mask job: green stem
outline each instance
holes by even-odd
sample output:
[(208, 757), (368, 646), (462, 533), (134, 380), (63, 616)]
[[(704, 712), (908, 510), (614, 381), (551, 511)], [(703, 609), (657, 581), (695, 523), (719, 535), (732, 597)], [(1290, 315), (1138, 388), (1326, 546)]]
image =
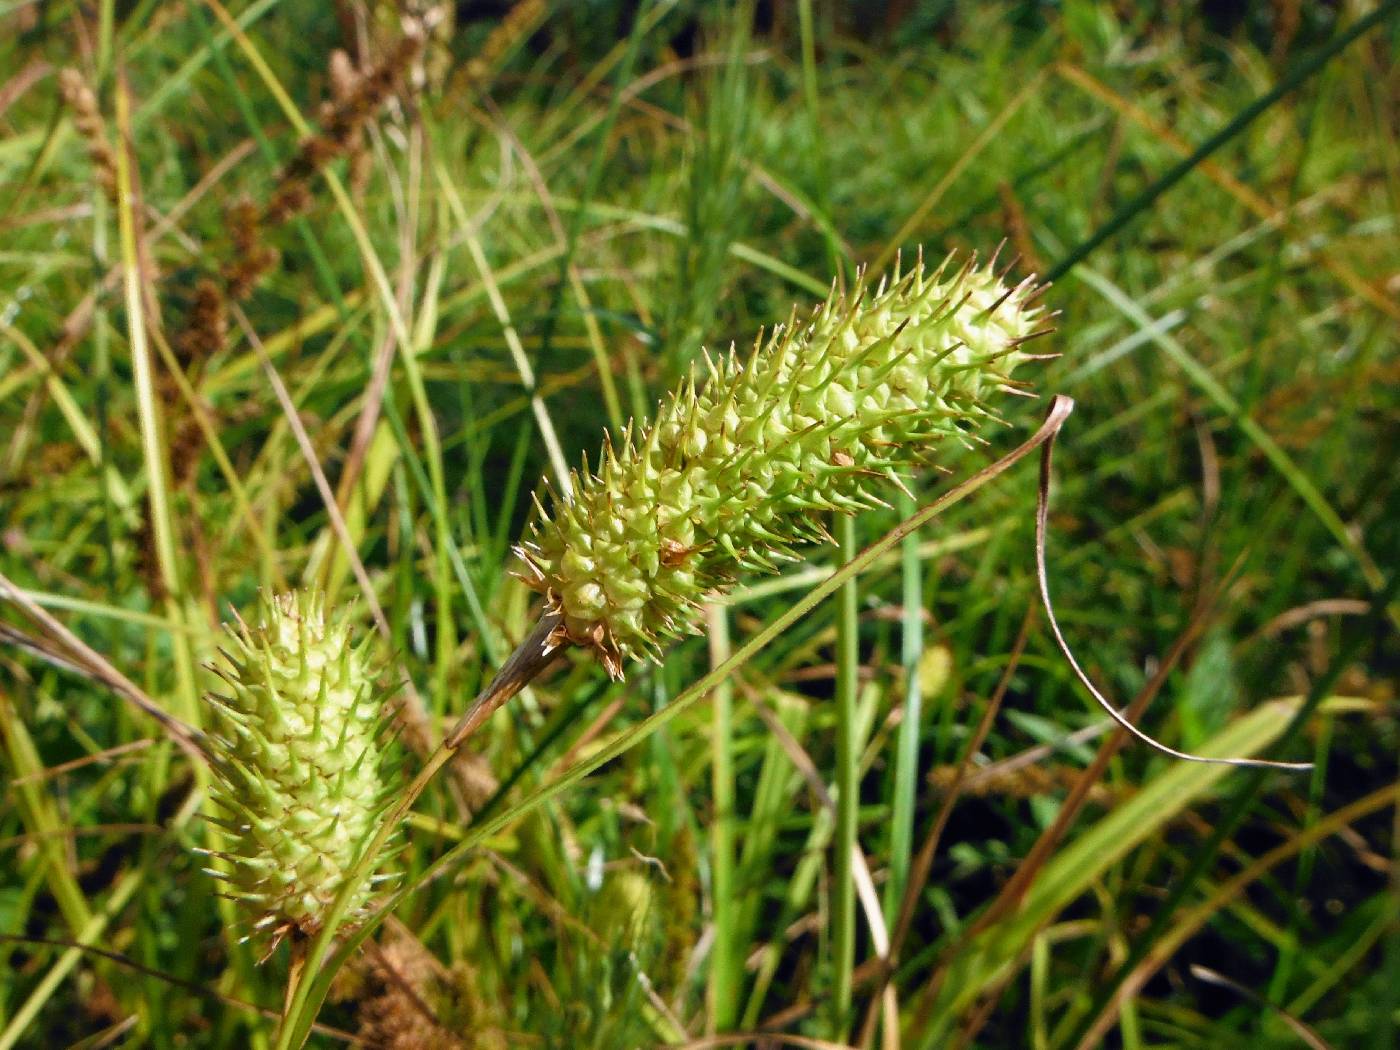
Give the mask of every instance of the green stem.
[[(885, 895), (886, 916), (897, 914), (907, 881), (912, 845), (914, 812), (918, 773), (919, 733), (921, 721), (922, 695), (919, 668), (923, 650), (922, 617), (922, 565), (917, 534), (912, 533), (902, 541), (902, 664), (905, 677), (904, 707), (896, 743), (895, 778), (891, 809), (889, 875)], [(909, 516), (916, 508), (912, 497), (901, 496), (899, 506), (901, 514)]]
[[(128, 329), (128, 341), (143, 460), (147, 478), (147, 494), (158, 570), (165, 592), (166, 617), (182, 627), (187, 621), (185, 576), (177, 553), (179, 541), (170, 483), (161, 401), (156, 389), (155, 371), (147, 340), (142, 270), (135, 219), (136, 181), (130, 131), (130, 101), (125, 81), (119, 81), (115, 94), (115, 111), (118, 134), (116, 162), (118, 228)], [(183, 630), (172, 637), (171, 644), (176, 683), (175, 697), (178, 707), (174, 713), (189, 724), (198, 725), (199, 713), (196, 662), (191, 639)], [(196, 765), (193, 775), (202, 779), (204, 771)]]
[[(853, 851), (859, 847), (857, 840), (859, 742), (857, 708), (859, 658), (858, 637), (858, 589), (854, 575), (844, 582), (838, 594), (835, 788), (837, 811), (833, 848), (833, 879), (831, 904), (833, 985), (833, 1038), (841, 1040), (851, 1011), (856, 929)], [(843, 515), (836, 520), (836, 531), (843, 561), (849, 562), (858, 552), (855, 517)]]
[[(717, 683), (712, 693), (712, 790), (714, 811), (711, 830), (713, 919), (715, 931), (711, 960), (709, 992), (712, 1031), (723, 1032), (733, 1027), (738, 1004), (740, 976), (736, 963), (737, 901), (734, 889), (735, 843), (734, 839), (735, 795), (732, 736), (733, 687), (731, 679), (726, 678)], [(721, 666), (732, 654), (727, 611), (723, 606), (710, 606), (708, 618), (711, 666)]]

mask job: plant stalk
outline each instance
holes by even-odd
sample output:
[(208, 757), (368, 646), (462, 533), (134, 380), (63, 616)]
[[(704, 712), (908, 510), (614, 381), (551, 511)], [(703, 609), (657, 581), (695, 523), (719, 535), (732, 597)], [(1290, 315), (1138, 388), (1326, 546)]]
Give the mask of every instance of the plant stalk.
[[(858, 636), (858, 593), (856, 576), (851, 576), (841, 587), (838, 596), (837, 684), (836, 701), (836, 761), (835, 778), (837, 811), (833, 847), (833, 877), (831, 909), (833, 973), (833, 1037), (841, 1041), (851, 1012), (856, 929), (853, 851), (859, 848), (857, 839), (859, 742), (857, 704), (859, 659)], [(858, 553), (855, 518), (850, 515), (840, 515), (835, 524), (842, 560), (849, 563)]]

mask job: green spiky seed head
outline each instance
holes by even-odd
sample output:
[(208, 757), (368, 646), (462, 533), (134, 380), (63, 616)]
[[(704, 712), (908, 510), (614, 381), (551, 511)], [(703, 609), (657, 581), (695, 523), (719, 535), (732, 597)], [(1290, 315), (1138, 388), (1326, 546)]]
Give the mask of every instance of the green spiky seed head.
[[(387, 802), (386, 692), (378, 687), (368, 641), (354, 645), (352, 625), (345, 616), (329, 616), (318, 594), (291, 593), (263, 598), (253, 628), (241, 619), (228, 629), (221, 661), (209, 667), (228, 685), (228, 692), (206, 695), (213, 712), (210, 747), (213, 772), (212, 798), (225, 813), (227, 871), (210, 873), (228, 881), (229, 893), (247, 909), (254, 932), (274, 947), (288, 933), (312, 934), (318, 929), (365, 843), (381, 821)], [(346, 916), (351, 923), (363, 914), (372, 893), (367, 883), (353, 898)]]
[(1010, 373), (1029, 356), (1021, 349), (1044, 321), (1033, 279), (1008, 288), (991, 264), (979, 267), (973, 259), (952, 272), (946, 262), (930, 273), (921, 264), (872, 290), (862, 281), (847, 295), (833, 294), (802, 323), (795, 316), (756, 342), (751, 356), (704, 357), (708, 380), (699, 388), (693, 377), (663, 402), (654, 421), (626, 431), (618, 445), (607, 437), (596, 473), (575, 471), (571, 494), (555, 500), (519, 552), (526, 566), (523, 580), (545, 596), (547, 611), (559, 616), (558, 639), (593, 648), (615, 678), (629, 659), (658, 658), (664, 642), (698, 630), (698, 609), (744, 570), (771, 570), (802, 544), (827, 539), (822, 511), (852, 512), (881, 502), (871, 489), (884, 480), (898, 485), (900, 472), (930, 461), (941, 444), (971, 439), (982, 420), (997, 418), (988, 404), (1001, 392), (1021, 393)]

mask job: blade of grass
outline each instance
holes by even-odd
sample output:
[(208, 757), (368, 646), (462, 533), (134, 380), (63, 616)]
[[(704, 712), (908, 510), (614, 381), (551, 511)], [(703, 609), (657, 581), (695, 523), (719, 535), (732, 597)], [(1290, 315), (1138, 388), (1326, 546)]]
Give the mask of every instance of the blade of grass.
[(1357, 967), (1363, 964), (1380, 939), (1392, 930), (1400, 914), (1400, 894), (1394, 894), (1384, 900), (1377, 918), (1339, 955), (1327, 960), (1322, 972), (1296, 997), (1285, 1006), (1286, 1012), (1298, 1016), (1306, 1014)]
[[(252, 136), (269, 171), (275, 175), (279, 167), (278, 157), (255, 106), (235, 74), (222, 46), (217, 43), (205, 13), (197, 4), (192, 6), (191, 15), (203, 34), (205, 46), (204, 53), (212, 57), (217, 72), (230, 91), (240, 115)], [(291, 221), (305, 247), (325, 293), (342, 317), (347, 313), (347, 306), (334, 272), (324, 251), (310, 224), (304, 215), (295, 215)]]
[(700, 112), (689, 131), (683, 205), (689, 235), (678, 244), (675, 275), (660, 324), (662, 340), (661, 353), (666, 385), (674, 384), (687, 373), (708, 334), (712, 332), (728, 279), (725, 263), (730, 244), (739, 239), (746, 216), (743, 195), (747, 179), (743, 157), (750, 152), (751, 128), (748, 75), (744, 52), (749, 42), (754, 14), (752, 0), (742, 0), (727, 10), (723, 23), (725, 61), (705, 78), (705, 87), (697, 93)]
[[(831, 890), (832, 1016), (830, 1030), (834, 1038), (842, 1041), (851, 1017), (856, 928), (853, 851), (858, 849), (859, 757), (861, 749), (856, 712), (860, 664), (859, 639), (859, 594), (854, 574), (842, 583), (837, 604), (836, 764), (834, 780), (837, 810), (833, 841), (833, 869)], [(855, 517), (843, 514), (834, 525), (842, 560), (848, 563), (858, 554)]]
[(1400, 978), (1400, 908), (1395, 908), (1394, 903), (1400, 896), (1400, 803), (1394, 809), (1391, 822), (1392, 840), (1388, 889), (1390, 893), (1391, 910), (1391, 921), (1387, 930), (1383, 950), (1386, 996), (1378, 1006), (1385, 1028), (1384, 1039), (1392, 1048), (1397, 1040), (1397, 1034), (1400, 1027), (1396, 1017), (1396, 1008), (1400, 995), (1396, 985)]
[[(799, 916), (805, 913), (818, 884), (820, 872), (834, 825), (834, 807), (821, 806), (808, 826), (806, 838), (798, 853), (794, 873), (784, 887), (783, 900), (777, 919), (770, 928), (777, 931), (788, 931)], [(771, 747), (782, 759), (780, 788), (785, 788), (775, 806), (773, 823), (779, 813), (786, 815), (790, 809), (791, 781), (807, 775), (809, 771), (800, 769), (798, 755), (805, 755), (800, 738), (806, 728), (806, 707), (793, 704), (789, 722), (783, 717), (787, 712), (772, 715), (761, 701), (756, 699), (755, 708), (769, 730)], [(741, 1021), (743, 1028), (757, 1027), (770, 988), (782, 961), (782, 950), (776, 938), (769, 938), (760, 953), (752, 987)], [(746, 839), (746, 851), (753, 835)], [(756, 921), (748, 928), (757, 929)]]
[(262, 558), (262, 578), (272, 581), (279, 587), (285, 587), (286, 583), (277, 554), (254, 510), (246, 490), (225, 448), (217, 427), (210, 418), (204, 403), (191, 385), (172, 349), (159, 331), (153, 331), (153, 340), (165, 366), (166, 373), (175, 384), (182, 397), (227, 485), (237, 511), (242, 518)]
[(779, 836), (780, 826), (789, 816), (795, 783), (792, 764), (778, 735), (793, 739), (795, 747), (801, 748), (801, 739), (805, 731), (807, 708), (802, 700), (783, 693), (775, 685), (756, 690), (746, 697), (769, 729), (764, 735), (763, 754), (751, 805), (742, 822), (742, 845), (736, 875), (742, 903), (739, 943), (747, 944), (753, 941), (761, 922), (767, 923), (771, 918), (762, 908), (764, 882), (781, 848)]
[[(491, 125), (492, 130), (506, 140), (518, 158), (536, 194), (554, 235), (561, 244), (566, 241), (566, 234), (547, 184), (533, 156), (508, 125), (497, 107), (487, 99), (487, 104), (495, 118)], [(585, 283), (576, 264), (570, 260), (567, 269), (570, 289), (576, 301), (596, 369), (609, 374), (604, 382), (611, 382), (611, 365), (599, 322), (602, 312), (594, 308)], [(616, 429), (620, 429), (623, 421), (620, 415), (615, 418), (609, 414), (609, 422)]]
[[(312, 337), (340, 323), (340, 316), (334, 305), (328, 304), (311, 311), (287, 328), (269, 335), (263, 342), (269, 356), (275, 362), (283, 355)], [(770, 273), (814, 296), (825, 297), (830, 290), (827, 285), (776, 257), (750, 245), (734, 243), (729, 250), (733, 257)], [(596, 232), (601, 239), (611, 239), (633, 231), (650, 230), (677, 237), (686, 235), (685, 225), (678, 220), (596, 203), (589, 208), (598, 218), (611, 218), (628, 223), (627, 230), (607, 229)], [(551, 244), (496, 270), (497, 285), (502, 289), (537, 275), (536, 270), (558, 259), (562, 253), (562, 245)], [(236, 389), (235, 381), (257, 373), (261, 369), (256, 355), (250, 352), (235, 357), (205, 379), (200, 388), (210, 396)], [(443, 312), (458, 311), (488, 297), (485, 285), (477, 284), (460, 289), (444, 297), (441, 306)], [(343, 294), (348, 307), (360, 306), (365, 297), (361, 289), (350, 289)], [(539, 203), (534, 195), (520, 197), (508, 194), (503, 198), (513, 203)], [(552, 202), (563, 211), (575, 206), (576, 202), (555, 196)]]
[[(1173, 765), (1061, 850), (1045, 866), (1017, 911), (970, 940), (951, 962), (934, 1020), (920, 1046), (938, 1046), (938, 1034), (986, 989), (996, 984), (1044, 925), (1086, 891), (1091, 882), (1146, 839), (1165, 822), (1207, 793), (1229, 770), (1223, 766), (1181, 763)], [(1283, 736), (1289, 715), (1296, 719), (1305, 708), (1304, 698), (1295, 697), (1258, 706), (1200, 748), (1205, 755), (1256, 754), (1276, 744)], [(1142, 938), (1142, 945), (1154, 944), (1154, 937)]]
[[(659, 0), (635, 11), (633, 22), (617, 72), (618, 90), (613, 92), (605, 117), (597, 133), (597, 143), (588, 170), (577, 208), (567, 229), (567, 234), (557, 270), (550, 301), (543, 316), (538, 355), (545, 360), (549, 356), (564, 290), (591, 199), (595, 196), (599, 186), (612, 132), (621, 104), (621, 89), (632, 77), (641, 43), (649, 24), (649, 17), (666, 5)], [(605, 360), (598, 360), (599, 379), (607, 412), (614, 428), (621, 429), (623, 414), (610, 367)]]
[[(119, 74), (115, 100), (118, 147), (115, 151), (118, 200), (117, 206), (128, 334), (151, 518), (159, 571), (166, 593), (167, 619), (177, 623), (186, 623), (184, 575), (179, 568), (174, 512), (170, 502), (168, 464), (159, 397), (155, 387), (155, 372), (146, 338), (146, 323), (142, 283), (144, 269), (138, 247), (134, 209), (137, 198), (131, 137), (130, 98), (123, 74)], [(171, 638), (177, 685), (178, 715), (191, 725), (199, 725), (198, 694), (193, 651), (188, 633), (178, 632)], [(196, 777), (203, 777), (203, 767), (196, 767)]]
[(106, 458), (97, 430), (44, 355), (24, 333), (0, 320), (0, 333), (21, 349), (23, 354), (43, 377), (49, 393), (82, 450), (102, 473), (109, 498), (120, 509), (126, 511), (132, 507), (134, 498), (129, 487)]
[[(379, 296), (400, 349), (399, 358), (405, 369), (424, 442), (431, 491), (427, 498), (437, 533), (439, 552), (444, 552), (449, 564), (460, 563), (460, 553), (453, 537), (448, 517), (441, 442), (437, 425), (428, 400), (418, 359), (418, 344), (410, 330), (362, 219), (339, 178), (328, 168), (323, 168), (321, 174), (357, 244), (364, 265)], [(245, 56), (299, 134), (306, 137), (310, 132), (309, 126), (258, 50), (217, 0), (205, 0), (206, 5), (229, 30)], [(445, 618), (450, 615), (447, 592), (439, 585), (439, 614)], [(270, 368), (273, 359), (264, 348), (261, 353)], [(345, 531), (339, 527), (335, 533), (344, 543)], [(438, 573), (439, 583), (445, 574)]]
[[(412, 357), (407, 348), (413, 347), (413, 340), (384, 267), (377, 253), (359, 212), (338, 176), (328, 167), (322, 167), (319, 172), (335, 200), (337, 208), (352, 234), (366, 269), (406, 361)], [(232, 35), (243, 54), (298, 135), (304, 138), (312, 135), (312, 129), (253, 42), (243, 31), (219, 0), (204, 0), (205, 4)], [(347, 296), (333, 306), (333, 318), (338, 317), (350, 300)], [(422, 424), (427, 428), (433, 427), (429, 420)]]
[[(0, 1033), (0, 1050), (13, 1050), (39, 1012), (81, 960), (84, 953), (80, 946), (65, 951), (46, 973)], [(79, 945), (91, 945), (103, 936), (110, 922), (122, 913), (137, 891), (147, 880), (147, 874), (139, 868), (126, 873), (112, 891), (101, 910), (93, 914), (86, 924), (74, 936)]]
[(1078, 1050), (1087, 1050), (1100, 1045), (1112, 1024), (1115, 1008), (1136, 993), (1157, 970), (1229, 902), (1283, 861), (1290, 859), (1306, 848), (1344, 830), (1361, 818), (1400, 800), (1400, 782), (1385, 785), (1345, 806), (1324, 816), (1252, 862), (1221, 885), (1202, 902), (1185, 912), (1176, 915), (1170, 927), (1148, 942), (1149, 947), (1117, 986), (1112, 997), (1103, 1007), (1077, 1043)]
[[(726, 1031), (733, 1027), (739, 1003), (741, 973), (737, 934), (740, 902), (735, 887), (735, 795), (733, 741), (733, 686), (729, 678), (718, 682), (711, 695), (712, 802), (713, 812), (710, 825), (714, 940), (711, 949), (709, 987), (709, 1032)], [(732, 656), (727, 610), (721, 605), (709, 605), (706, 613), (711, 666), (721, 666)]]
[[(392, 645), (393, 634), (372, 581), (353, 543), (330, 486), (317, 458), (314, 446), (299, 416), (283, 381), (270, 360), (264, 355), (264, 366), (268, 381), (296, 439), (297, 444), (311, 473), (332, 527), (340, 538), (363, 596), (381, 636)], [(419, 754), (428, 755), (434, 746), (434, 734), (427, 711), (410, 678), (405, 674), (402, 678), (405, 695), (398, 712), (403, 721), (405, 741)], [(231, 312), (251, 345), (256, 349), (262, 349), (260, 339), (242, 309), (235, 304)]]
[(497, 282), (461, 198), (443, 165), (439, 163), (435, 168), (439, 187), (450, 207), (483, 285), (493, 312), (501, 326), (509, 351), (527, 395), (560, 491), (566, 494), (571, 491), (570, 473), (556, 431), (544, 401), (538, 392), (534, 373)]
[[(645, 11), (638, 10), (635, 15), (633, 32), (625, 39), (618, 41), (608, 52), (579, 82), (559, 105), (553, 107), (550, 115), (561, 130), (568, 128), (568, 132), (560, 135), (553, 149), (564, 155), (570, 154), (575, 145), (607, 119), (607, 110), (601, 116), (591, 113), (581, 117), (575, 112), (582, 103), (595, 94), (596, 90), (621, 63), (628, 60), (634, 34), (646, 35), (660, 23), (671, 10), (678, 6), (678, 0), (657, 0)], [(632, 78), (628, 75), (619, 75), (616, 83), (626, 85)], [(619, 96), (624, 93), (620, 91), (613, 94)]]
[[(1061, 62), (1055, 68), (1059, 76), (1104, 102), (1146, 129), (1178, 153), (1190, 153), (1189, 146), (1169, 128), (1152, 118), (1145, 109), (1123, 97), (1077, 66)], [(1289, 216), (1295, 201), (1286, 206), (1279, 206), (1249, 186), (1215, 161), (1202, 157), (1197, 164), (1203, 174), (1219, 185), (1262, 220), (1289, 228), (1297, 225)], [(1317, 248), (1312, 257), (1352, 292), (1392, 318), (1400, 320), (1400, 306), (1344, 262)], [(1297, 174), (1302, 168), (1301, 161), (1295, 171), (1295, 189)], [(1312, 231), (1303, 231), (1305, 238)]]
[[(920, 668), (923, 652), (922, 564), (917, 534), (910, 534), (901, 544), (901, 664), (904, 676), (903, 706), (896, 744), (890, 818), (888, 879), (885, 890), (885, 910), (887, 915), (897, 915), (907, 881), (912, 848), (915, 802), (918, 785), (920, 731), (922, 720), (922, 698)], [(906, 516), (914, 510), (913, 499), (902, 492), (899, 497), (900, 512)]]
[(24, 595), (40, 607), (59, 609), (101, 617), (145, 627), (168, 633), (197, 630), (186, 624), (178, 624), (168, 619), (153, 614), (57, 593), (44, 592), (26, 589)]
[[(789, 912), (798, 913), (816, 881), (816, 863), (827, 849), (838, 816), (838, 805), (810, 755), (787, 730), (781, 720), (760, 703), (756, 709), (791, 765), (803, 778), (823, 817), (812, 824), (803, 863), (808, 869), (792, 881), (787, 902)], [(889, 958), (890, 944), (887, 924), (879, 902), (869, 865), (858, 841), (850, 854), (856, 896), (865, 915), (873, 951), (878, 960)], [(897, 1003), (893, 988), (886, 987), (873, 1004), (877, 1011), (883, 1004), (888, 1031), (896, 1034), (886, 1038), (886, 1046), (897, 1045)], [(878, 686), (865, 689), (866, 701), (859, 712), (860, 736), (867, 736), (874, 719)], [(799, 1010), (803, 1016), (813, 1011), (815, 1003), (830, 1002), (824, 990), (806, 1001), (788, 1008), (784, 1013), (788, 1020), (796, 1020)], [(775, 928), (782, 931), (790, 926), (790, 916), (785, 915)], [(756, 997), (750, 1001), (748, 1012), (756, 1015), (760, 1000)], [(776, 960), (777, 953), (771, 950), (767, 953), (769, 960)], [(770, 1021), (769, 1027), (783, 1027)], [(745, 1018), (746, 1026), (755, 1023)]]
[(812, 0), (799, 0), (798, 8), (803, 99), (810, 128), (815, 132), (821, 126), (818, 118), (819, 102), (816, 62), (815, 32), (813, 20)]
[(896, 918), (889, 954), (866, 1013), (858, 1044), (863, 1048), (871, 1046), (878, 1017), (877, 1002), (884, 988), (890, 983), (901, 952), (912, 928), (917, 906), (929, 877), (940, 841), (966, 782), (968, 770), (975, 755), (981, 750), (993, 726), (1015, 673), (1019, 667), (1036, 614), (1036, 606), (1032, 605), (1024, 617), (1001, 674), (978, 723), (960, 756), (953, 781), (946, 791), (934, 820), (908, 875), (897, 910), (891, 912)]
[(90, 647), (30, 598), (28, 593), (0, 573), (0, 598), (16, 605), (32, 623), (43, 632), (45, 638), (58, 646), (67, 660), (156, 721), (170, 738), (192, 758), (196, 767), (202, 766), (204, 753), (197, 731), (178, 717), (171, 715), (102, 656)]
[[(92, 244), (93, 288), (89, 294), (93, 300), (93, 360), (91, 380), (92, 399), (97, 433), (109, 433), (109, 406), (113, 391), (112, 380), (111, 334), (107, 281), (114, 276), (110, 259), (110, 210), (108, 198), (101, 186), (94, 186), (92, 191), (93, 209), (93, 239)], [(121, 509), (129, 515), (134, 508), (130, 502), (120, 508), (109, 489), (103, 488), (102, 542), (107, 557), (106, 582), (111, 594), (117, 593), (118, 564), (117, 541)], [(116, 472), (111, 460), (110, 442), (102, 442), (100, 447), (101, 459), (98, 468), (104, 477)], [(107, 4), (103, 5), (104, 26), (103, 47), (110, 46)], [(114, 624), (109, 637), (109, 644), (115, 643), (120, 633)], [(104, 55), (101, 68), (106, 70), (110, 55)]]
[[(483, 649), (493, 664), (499, 662), (501, 655), (497, 633), (488, 618), (478, 590), (457, 544), (453, 543), (446, 547), (447, 555), (457, 581), (467, 599), (468, 607), (478, 631)], [(401, 412), (391, 390), (386, 391), (383, 407), (385, 419), (393, 431), (401, 453), (422, 499), (431, 505), (433, 498), (432, 483), (421, 459), (414, 448)]]
[[(422, 429), (432, 488), (431, 507), (435, 529), (435, 555), (433, 567), (436, 667), (433, 695), (433, 714), (439, 716), (444, 714), (451, 674), (455, 666), (456, 633), (452, 610), (453, 604), (450, 552), (458, 547), (448, 513), (448, 498), (441, 440), (417, 358), (420, 351), (431, 344), (438, 314), (437, 307), (446, 261), (443, 253), (435, 253), (431, 260), (413, 339), (401, 355)], [(404, 297), (409, 297), (413, 268), (411, 259), (405, 256)]]
[[(425, 445), (425, 453), (432, 490), (428, 502), (433, 514), (439, 553), (450, 559), (456, 548), (446, 512), (447, 499), (441, 445), (437, 424), (429, 403), (417, 357), (419, 343), (410, 328), (361, 217), (337, 175), (327, 167), (320, 172), (351, 231), (397, 341)], [(300, 135), (307, 136), (311, 129), (249, 38), (239, 29), (218, 0), (206, 0), (207, 5), (232, 33), (246, 57)], [(437, 587), (437, 611), (444, 625), (450, 622), (450, 596), (445, 565), (433, 574)], [(439, 650), (439, 680), (446, 674), (451, 649)], [(432, 325), (430, 321), (419, 327), (424, 346), (431, 341)], [(333, 533), (343, 544), (349, 540), (343, 523)], [(387, 637), (387, 626), (380, 613), (376, 617)], [(436, 697), (445, 701), (444, 690), (439, 689)], [(267, 367), (272, 367), (271, 357), (264, 353)], [(426, 715), (421, 699), (416, 706)], [(378, 608), (371, 591), (366, 595)], [(421, 742), (426, 749), (429, 739), (424, 736)], [(427, 724), (416, 719), (422, 731)], [(329, 510), (336, 507), (333, 498)]]
[[(169, 103), (185, 90), (211, 59), (221, 54), (232, 34), (226, 27), (211, 38), (206, 38), (206, 44), (185, 60), (175, 72), (161, 79), (160, 83), (144, 101), (133, 116), (134, 127), (140, 129), (149, 121), (158, 117)], [(278, 5), (282, 0), (255, 0), (237, 16), (236, 24), (239, 30), (245, 30)]]
[[(735, 588), (729, 599), (729, 604), (735, 605), (758, 601), (794, 590), (799, 590), (819, 582), (831, 572), (834, 566), (818, 562), (805, 568), (752, 584)], [(938, 539), (922, 541), (916, 547), (917, 558), (925, 561), (964, 551), (988, 542), (1002, 527), (988, 526), (969, 530)], [(879, 569), (891, 568), (900, 563), (903, 551), (891, 553), (877, 563)]]
[(7, 691), (0, 689), (0, 739), (4, 745), (12, 783), (17, 783), (16, 805), (23, 827), (32, 840), (39, 864), (45, 873), (45, 882), (70, 930), (77, 933), (89, 923), (91, 916), (87, 901), (74, 873), (70, 868), (64, 841), (64, 824), (54, 800), (42, 782), (48, 773), (24, 721), (16, 710)]

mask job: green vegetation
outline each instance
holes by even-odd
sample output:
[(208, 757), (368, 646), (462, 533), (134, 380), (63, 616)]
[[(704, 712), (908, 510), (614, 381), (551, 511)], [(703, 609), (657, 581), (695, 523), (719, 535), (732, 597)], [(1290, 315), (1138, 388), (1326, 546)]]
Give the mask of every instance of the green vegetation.
[[(358, 2), (0, 3), (0, 1046), (505, 1047), (766, 1046), (993, 1047), (1400, 1046), (1400, 719), (1396, 708), (1400, 281), (1400, 3), (1160, 5), (899, 2), (459, 4), (421, 10)], [(992, 253), (1002, 241), (1008, 283), (1048, 273), (1056, 329), (1014, 375), (1041, 400), (999, 397), (973, 441), (939, 440), (935, 469), (901, 469), (853, 518), (817, 508), (843, 487), (773, 492), (806, 507), (779, 541), (831, 536), (769, 574), (748, 563), (725, 599), (687, 612), (702, 635), (665, 643), (660, 664), (628, 661), (669, 625), (632, 618), (619, 681), (581, 644), (533, 665), (472, 719), (472, 699), (538, 639), (542, 606), (516, 553), (584, 453), (640, 424), (711, 352), (726, 352), (902, 259)], [(314, 761), (295, 859), (253, 886), (282, 936), (272, 953), (215, 869), (222, 854), (276, 848), (274, 811), (244, 832), (231, 766), (206, 761), (237, 730), (207, 702), (234, 656), (244, 682), (283, 681), (343, 699), (331, 721), (291, 695), (284, 725), (270, 689), (245, 696), (260, 725), (354, 746)], [(1056, 648), (1037, 597), (1035, 432), (1054, 393), (1078, 404), (1059, 432), (1046, 564), (1062, 630), (1094, 682), (1152, 736), (1181, 751), (1315, 763), (1309, 773), (1176, 762), (1115, 730)], [(329, 610), (315, 665), (343, 659), (356, 681), (316, 682), (288, 639), (219, 656), (237, 613), (257, 637), (265, 594), (322, 593)], [(239, 756), (273, 798), (307, 780), (255, 747)], [(380, 693), (392, 698), (404, 760), (380, 766)], [(766, 518), (703, 581), (765, 555)], [(344, 823), (335, 818), (346, 782), (369, 802)]]

